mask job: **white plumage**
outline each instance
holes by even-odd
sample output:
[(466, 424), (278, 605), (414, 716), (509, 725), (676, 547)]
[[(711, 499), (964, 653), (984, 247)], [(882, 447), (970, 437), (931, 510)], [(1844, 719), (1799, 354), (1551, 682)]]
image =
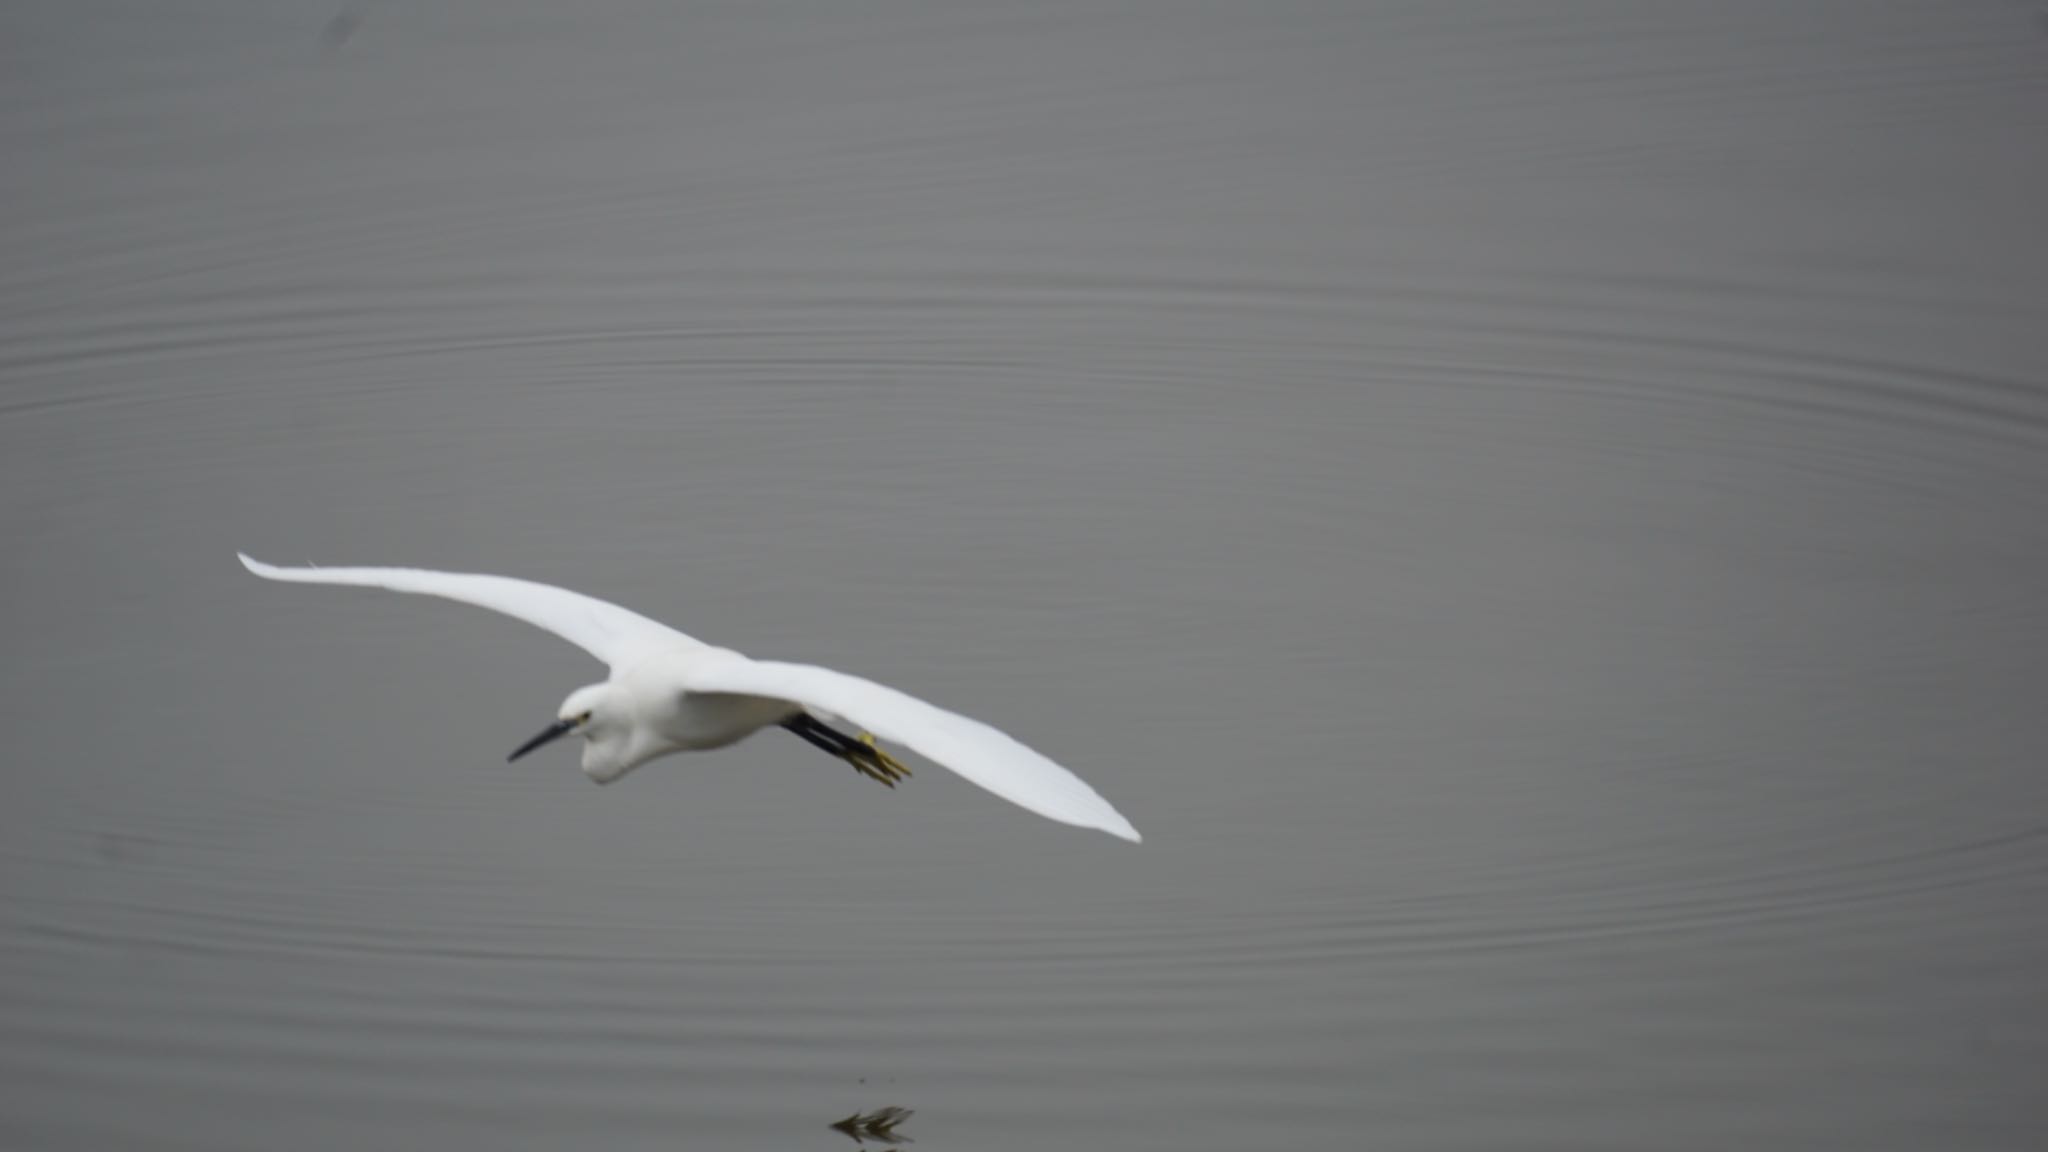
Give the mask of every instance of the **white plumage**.
[(735, 651), (710, 645), (617, 605), (556, 587), (507, 577), (399, 568), (347, 567), (280, 568), (240, 555), (244, 567), (262, 578), (291, 582), (362, 586), (442, 597), (499, 611), (561, 636), (610, 666), (609, 680), (579, 689), (564, 701), (555, 724), (513, 755), (568, 733), (584, 736), (583, 771), (598, 783), (610, 783), (660, 755), (727, 746), (765, 727), (781, 724), (883, 781), (901, 767), (885, 754), (870, 754), (824, 724), (840, 719), (908, 748), (1007, 800), (1058, 822), (1100, 830), (1135, 843), (1141, 838), (1130, 822), (1075, 774), (995, 728), (869, 680), (817, 666), (751, 659)]

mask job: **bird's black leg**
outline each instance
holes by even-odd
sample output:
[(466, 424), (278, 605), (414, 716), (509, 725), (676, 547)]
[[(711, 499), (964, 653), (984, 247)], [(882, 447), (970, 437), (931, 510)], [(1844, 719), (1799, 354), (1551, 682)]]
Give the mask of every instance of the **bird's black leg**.
[(784, 721), (781, 726), (793, 732), (820, 749), (836, 756), (844, 756), (844, 739), (840, 734), (805, 714), (797, 717)]
[(851, 737), (805, 713), (800, 713), (780, 725), (795, 733), (816, 747), (846, 761), (862, 774), (892, 788), (897, 781), (910, 775), (908, 769), (874, 744), (870, 736)]

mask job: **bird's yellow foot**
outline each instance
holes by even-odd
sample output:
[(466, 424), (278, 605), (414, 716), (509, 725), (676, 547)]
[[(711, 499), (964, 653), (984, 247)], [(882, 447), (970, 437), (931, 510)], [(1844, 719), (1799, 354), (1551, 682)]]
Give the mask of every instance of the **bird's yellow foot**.
[(864, 730), (856, 734), (859, 740), (873, 751), (881, 767), (901, 779), (910, 777), (912, 773), (908, 768), (881, 748), (872, 734)]
[(907, 767), (879, 747), (873, 734), (863, 731), (855, 737), (844, 734), (806, 713), (798, 712), (782, 722), (781, 726), (795, 733), (819, 749), (847, 762), (863, 775), (893, 788), (897, 782), (912, 775)]
[(909, 770), (877, 745), (871, 734), (863, 732), (858, 735), (859, 745), (846, 747), (841, 756), (860, 773), (893, 789), (898, 781), (909, 776)]

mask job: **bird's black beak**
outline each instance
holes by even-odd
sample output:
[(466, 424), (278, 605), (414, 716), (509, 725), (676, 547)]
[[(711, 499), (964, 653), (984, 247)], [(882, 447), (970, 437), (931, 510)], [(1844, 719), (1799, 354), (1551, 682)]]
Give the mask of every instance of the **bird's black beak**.
[(507, 763), (515, 761), (522, 756), (575, 730), (579, 724), (578, 719), (566, 719), (558, 721), (542, 731), (526, 742), (508, 756)]

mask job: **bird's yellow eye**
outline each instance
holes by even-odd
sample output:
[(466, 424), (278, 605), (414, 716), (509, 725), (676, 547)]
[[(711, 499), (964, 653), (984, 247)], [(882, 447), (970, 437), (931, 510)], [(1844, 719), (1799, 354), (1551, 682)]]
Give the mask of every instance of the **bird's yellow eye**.
[(579, 718), (579, 723), (586, 724), (590, 721), (592, 714), (590, 711), (585, 711)]

